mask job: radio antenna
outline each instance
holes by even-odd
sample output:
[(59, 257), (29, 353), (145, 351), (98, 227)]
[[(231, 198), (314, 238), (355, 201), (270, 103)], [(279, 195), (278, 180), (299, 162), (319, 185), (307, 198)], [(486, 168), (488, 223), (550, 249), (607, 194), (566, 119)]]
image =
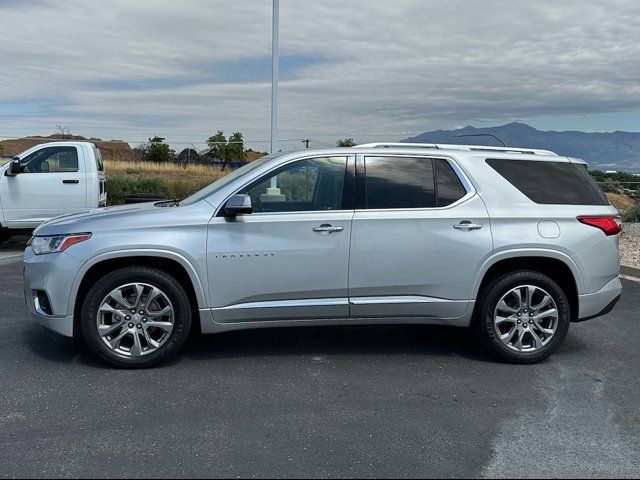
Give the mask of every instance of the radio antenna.
[(482, 133), (478, 134), (462, 134), (454, 135), (454, 137), (475, 137), (488, 136), (493, 138), (500, 142), (503, 146), (503, 147), (507, 148), (507, 146), (505, 142), (501, 139), (495, 135), (490, 133)]

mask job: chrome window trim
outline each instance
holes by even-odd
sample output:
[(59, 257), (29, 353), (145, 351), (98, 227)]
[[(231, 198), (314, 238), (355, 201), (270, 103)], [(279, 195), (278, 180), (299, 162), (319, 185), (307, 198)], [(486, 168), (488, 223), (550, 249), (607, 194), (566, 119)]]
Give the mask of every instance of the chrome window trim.
[(245, 217), (252, 217), (273, 216), (296, 215), (305, 215), (323, 213), (333, 213), (352, 214), (355, 210), (312, 210), (308, 211), (304, 211), (284, 212), (261, 212), (253, 213), (249, 215), (245, 215)]
[(383, 154), (358, 154), (357, 156), (362, 158), (366, 163), (366, 157), (372, 157), (376, 158), (385, 157), (397, 157), (414, 158), (433, 159), (446, 160), (450, 165), (461, 182), (467, 193), (457, 201), (449, 205), (442, 207), (397, 208), (367, 209), (356, 209), (356, 212), (399, 212), (410, 211), (412, 212), (445, 210), (454, 208), (477, 195), (477, 191), (467, 175), (460, 167), (454, 158), (450, 156), (440, 155), (428, 155), (406, 154), (407, 153), (397, 154), (385, 153)]
[[(220, 211), (224, 208), (224, 206), (233, 195), (235, 195), (244, 188), (258, 180), (269, 175), (274, 171), (287, 165), (300, 161), (316, 159), (331, 158), (336, 158), (343, 157), (347, 158), (347, 167), (350, 160), (355, 161), (356, 156), (355, 154), (333, 155), (325, 155), (313, 154), (294, 158), (279, 164), (275, 165), (267, 171), (258, 176), (256, 176), (244, 183), (239, 187), (237, 188), (220, 203), (214, 214), (214, 218), (219, 216)], [(355, 210), (313, 210), (309, 211), (283, 212), (264, 212), (252, 213), (251, 216), (270, 215), (282, 215), (325, 212), (352, 212)]]

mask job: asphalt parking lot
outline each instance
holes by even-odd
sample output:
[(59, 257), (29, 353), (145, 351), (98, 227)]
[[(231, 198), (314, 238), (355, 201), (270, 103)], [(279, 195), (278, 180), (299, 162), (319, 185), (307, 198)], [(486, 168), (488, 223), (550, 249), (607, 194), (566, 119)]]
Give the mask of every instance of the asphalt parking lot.
[(28, 320), (21, 291), (20, 243), (0, 247), (0, 476), (6, 477), (441, 477), (640, 477), (640, 283), (624, 280), (624, 298), (609, 316), (573, 326), (564, 347), (552, 359), (532, 367), (497, 364), (478, 347), (468, 332), (451, 328), (417, 327), (337, 327), (240, 332), (192, 339), (177, 360), (164, 367), (145, 371), (116, 371), (93, 359), (82, 347), (48, 332)]

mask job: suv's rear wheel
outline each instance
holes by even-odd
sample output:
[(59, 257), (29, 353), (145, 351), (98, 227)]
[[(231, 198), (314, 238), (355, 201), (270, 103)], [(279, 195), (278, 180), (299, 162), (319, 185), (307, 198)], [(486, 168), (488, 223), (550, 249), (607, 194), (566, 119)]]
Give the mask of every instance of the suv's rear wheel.
[(97, 355), (112, 364), (120, 367), (133, 368), (149, 367), (167, 359), (176, 354), (188, 336), (192, 320), (191, 307), (187, 293), (177, 280), (163, 271), (148, 267), (126, 267), (110, 273), (96, 283), (88, 293), (82, 308), (81, 329), (84, 338), (91, 350)]
[(502, 276), (489, 283), (481, 294), (477, 312), (476, 325), (480, 338), (488, 349), (502, 360), (517, 363), (534, 363), (547, 358), (557, 350), (566, 337), (570, 322), (570, 307), (566, 294), (550, 277), (534, 271), (519, 271)]

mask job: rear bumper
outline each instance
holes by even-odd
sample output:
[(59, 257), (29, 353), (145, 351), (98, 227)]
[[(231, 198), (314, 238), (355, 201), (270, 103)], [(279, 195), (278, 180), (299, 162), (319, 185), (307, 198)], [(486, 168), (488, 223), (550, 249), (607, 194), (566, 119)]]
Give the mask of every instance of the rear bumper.
[(619, 277), (615, 277), (597, 292), (583, 295), (579, 295), (579, 310), (578, 321), (585, 321), (605, 315), (610, 312), (621, 297), (622, 289), (622, 285)]

